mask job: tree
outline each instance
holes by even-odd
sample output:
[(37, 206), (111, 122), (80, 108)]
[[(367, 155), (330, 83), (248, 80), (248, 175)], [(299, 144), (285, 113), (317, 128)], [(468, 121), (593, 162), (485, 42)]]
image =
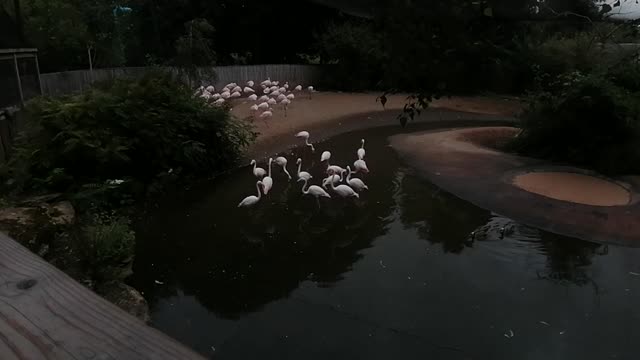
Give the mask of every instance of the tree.
[(184, 25), (185, 29), (185, 33), (177, 39), (175, 44), (176, 52), (176, 56), (174, 64), (187, 76), (189, 82), (189, 86), (199, 78), (198, 67), (210, 67), (214, 65), (216, 57), (212, 41), (210, 37), (214, 31), (214, 27), (205, 19), (200, 18), (187, 21)]

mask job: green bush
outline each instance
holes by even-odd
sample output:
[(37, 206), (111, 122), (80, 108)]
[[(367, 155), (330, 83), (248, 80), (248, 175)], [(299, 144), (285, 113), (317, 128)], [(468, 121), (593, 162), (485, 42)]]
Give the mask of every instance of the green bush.
[(609, 74), (597, 74), (583, 75), (579, 73), (572, 73), (561, 77), (553, 84), (551, 91), (539, 93), (532, 97), (529, 108), (525, 111), (522, 120), (523, 131), (511, 145), (514, 150), (531, 156), (588, 167), (607, 174), (617, 174), (638, 173), (640, 169), (640, 93), (621, 87), (615, 83), (615, 77)]
[(167, 172), (189, 175), (208, 174), (225, 168), (237, 160), (243, 150), (256, 137), (248, 123), (232, 118), (226, 108), (211, 107), (201, 98), (193, 97), (190, 90), (168, 73), (157, 70), (150, 72), (138, 79), (119, 80), (101, 84), (82, 94), (58, 98), (38, 98), (26, 107), (27, 125), (15, 143), (15, 153), (6, 169), (14, 184), (26, 190), (43, 190), (74, 191), (84, 184), (102, 184), (111, 179), (130, 179), (148, 186), (160, 175)]
[(129, 222), (126, 218), (116, 216), (115, 214), (108, 214), (102, 213), (93, 217), (88, 225), (83, 226), (79, 235), (77, 248), (82, 256), (85, 266), (89, 271), (93, 279), (100, 281), (108, 281), (126, 278), (130, 273), (134, 254), (135, 240), (135, 235), (134, 231), (130, 229)]

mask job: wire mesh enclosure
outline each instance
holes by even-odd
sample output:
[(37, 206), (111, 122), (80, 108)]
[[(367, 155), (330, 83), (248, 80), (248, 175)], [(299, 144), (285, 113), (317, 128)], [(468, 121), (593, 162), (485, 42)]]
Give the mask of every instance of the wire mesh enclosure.
[(37, 49), (0, 49), (0, 81), (3, 85), (0, 89), (0, 108), (22, 105), (26, 100), (42, 94), (37, 53)]

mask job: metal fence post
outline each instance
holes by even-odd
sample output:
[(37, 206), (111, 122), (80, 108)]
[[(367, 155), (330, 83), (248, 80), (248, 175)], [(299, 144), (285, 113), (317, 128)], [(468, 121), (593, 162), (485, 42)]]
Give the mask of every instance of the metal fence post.
[(38, 57), (36, 53), (35, 57), (35, 61), (37, 76), (39, 87), (41, 97), (43, 95), (43, 91), (41, 77), (40, 73)]
[(24, 107), (24, 99), (19, 70), (18, 64), (17, 57), (16, 53), (13, 54), (15, 68), (15, 72), (17, 81), (18, 88), (21, 104), (22, 107)]

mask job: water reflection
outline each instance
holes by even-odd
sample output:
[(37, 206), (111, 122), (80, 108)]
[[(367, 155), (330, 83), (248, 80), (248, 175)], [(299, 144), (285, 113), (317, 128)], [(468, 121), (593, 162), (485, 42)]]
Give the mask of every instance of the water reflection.
[[(277, 171), (273, 191), (255, 209), (236, 209), (237, 201), (253, 191), (255, 181), (248, 168), (168, 197), (148, 209), (138, 225), (139, 240), (133, 282), (150, 302), (154, 325), (205, 354), (212, 345), (228, 350), (217, 355), (223, 358), (281, 358), (280, 350), (289, 350), (298, 357), (325, 358), (367, 349), (370, 359), (388, 352), (386, 347), (403, 346), (406, 354), (438, 354), (439, 349), (424, 351), (425, 344), (443, 344), (465, 350), (459, 354), (476, 354), (480, 358), (515, 358), (530, 345), (536, 343), (535, 354), (558, 356), (556, 340), (539, 337), (540, 320), (560, 322), (566, 327), (584, 322), (584, 314), (600, 312), (600, 284), (605, 283), (622, 293), (612, 297), (599, 325), (615, 340), (616, 329), (606, 325), (612, 321), (625, 322), (630, 311), (625, 301), (639, 300), (623, 290), (633, 288), (628, 275), (627, 264), (635, 264), (640, 251), (605, 246), (546, 233), (476, 207), (424, 181), (400, 163), (386, 143), (389, 128), (355, 134), (347, 134), (318, 145), (316, 154), (297, 148), (288, 158), (302, 157), (317, 185), (323, 166), (316, 159), (324, 149), (330, 149), (337, 164), (352, 162), (361, 137), (367, 137), (367, 160), (372, 173), (364, 178), (371, 190), (355, 201), (329, 200), (319, 208), (313, 198), (300, 195), (301, 183), (289, 182)], [(594, 342), (599, 337), (590, 332), (594, 325), (574, 326), (578, 341)], [(505, 349), (503, 332), (517, 326), (514, 344), (521, 339), (538, 339)], [(603, 349), (586, 349), (584, 353), (610, 354)], [(283, 343), (283, 338), (300, 334), (292, 343)], [(595, 306), (583, 300), (596, 294)]]

